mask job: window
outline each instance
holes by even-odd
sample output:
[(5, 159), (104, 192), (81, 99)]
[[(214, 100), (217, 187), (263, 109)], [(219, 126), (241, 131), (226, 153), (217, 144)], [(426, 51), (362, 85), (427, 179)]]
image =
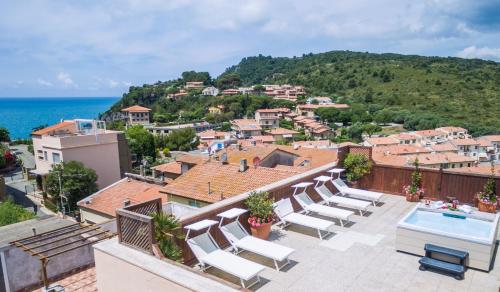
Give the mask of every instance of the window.
[(47, 151), (44, 151), (44, 160), (47, 161), (48, 161), (48, 155)]
[(60, 154), (58, 153), (52, 153), (52, 157), (53, 163), (60, 163), (61, 161)]
[(463, 165), (464, 164), (460, 163), (460, 167), (463, 167)]
[(189, 200), (188, 202), (189, 206), (196, 207), (200, 207), (200, 206), (199, 202), (198, 202), (194, 200)]
[(466, 164), (469, 166), (467, 167), (471, 167), (471, 163)]

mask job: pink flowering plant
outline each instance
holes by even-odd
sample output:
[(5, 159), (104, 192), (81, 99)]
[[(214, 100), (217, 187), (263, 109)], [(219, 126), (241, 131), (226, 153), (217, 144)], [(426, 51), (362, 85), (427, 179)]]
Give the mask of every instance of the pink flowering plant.
[(481, 202), (487, 204), (497, 204), (497, 200), (496, 191), (495, 193), (496, 186), (494, 176), (494, 165), (492, 162), (491, 170), (491, 174), (486, 183), (484, 186), (483, 191), (478, 193), (478, 197)]
[(416, 158), (414, 163), (415, 169), (411, 175), (411, 184), (403, 187), (403, 191), (410, 200), (411, 201), (417, 201), (422, 197), (423, 197), (425, 192), (421, 185), (422, 176), (419, 167), (419, 163), (418, 158)]
[(269, 197), (269, 193), (265, 192), (254, 192), (249, 195), (249, 197), (245, 200), (245, 204), (249, 211), (250, 215), (248, 219), (248, 223), (253, 227), (259, 227), (263, 224), (273, 222), (273, 208), (274, 200)]

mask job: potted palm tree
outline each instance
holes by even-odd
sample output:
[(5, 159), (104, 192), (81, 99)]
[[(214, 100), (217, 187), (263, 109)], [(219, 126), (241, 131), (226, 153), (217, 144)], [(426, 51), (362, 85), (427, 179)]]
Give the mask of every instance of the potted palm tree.
[(347, 180), (353, 187), (358, 187), (358, 181), (364, 176), (371, 172), (372, 163), (371, 162), (366, 155), (361, 154), (357, 153), (348, 153), (344, 161), (343, 165), (346, 170), (346, 174)]
[(418, 202), (424, 195), (424, 190), (421, 186), (421, 182), (422, 178), (419, 166), (419, 162), (417, 157), (414, 162), (415, 169), (412, 173), (411, 176), (411, 184), (403, 187), (403, 191), (406, 197), (406, 200), (410, 202)]
[(162, 212), (152, 214), (154, 222), (155, 232), (155, 237), (158, 247), (162, 253), (165, 257), (179, 262), (182, 261), (182, 249), (176, 244), (176, 240), (179, 240), (185, 238), (181, 231), (181, 225), (176, 217), (167, 214)]
[(274, 200), (270, 198), (268, 192), (254, 192), (249, 195), (249, 197), (245, 200), (245, 204), (248, 209), (250, 213), (248, 220), (248, 222), (250, 225), (251, 232), (253, 236), (263, 239), (268, 239), (271, 228), (273, 221), (273, 206)]
[(497, 209), (497, 197), (495, 192), (496, 186), (494, 175), (494, 165), (492, 162), (491, 167), (491, 174), (484, 186), (483, 191), (477, 194), (478, 200), (478, 210), (484, 212), (495, 213)]

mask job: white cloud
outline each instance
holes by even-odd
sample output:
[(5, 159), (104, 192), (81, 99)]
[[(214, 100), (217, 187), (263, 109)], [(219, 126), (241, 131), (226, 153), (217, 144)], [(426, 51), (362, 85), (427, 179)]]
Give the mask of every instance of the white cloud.
[(476, 58), (493, 60), (500, 61), (500, 48), (480, 47), (472, 46), (470, 46), (457, 53), (458, 58), (459, 57), (466, 58)]
[(110, 79), (109, 78), (108, 83), (109, 87), (111, 88), (115, 88), (119, 86), (120, 84), (120, 82)]
[(41, 78), (38, 78), (37, 81), (38, 84), (42, 86), (48, 87), (52, 87), (53, 85), (54, 84)]
[(72, 87), (77, 85), (75, 83), (69, 74), (65, 72), (60, 72), (59, 74), (58, 72), (57, 78), (62, 84), (63, 86), (68, 87)]

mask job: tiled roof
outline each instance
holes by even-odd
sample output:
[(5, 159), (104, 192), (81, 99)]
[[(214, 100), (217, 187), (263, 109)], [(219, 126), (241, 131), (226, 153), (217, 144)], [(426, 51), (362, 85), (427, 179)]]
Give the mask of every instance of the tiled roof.
[[(95, 266), (90, 268), (86, 269), (70, 275), (63, 278), (57, 281), (57, 283), (65, 288), (65, 291), (92, 292), (98, 292), (97, 285)], [(45, 289), (41, 288), (34, 292), (41, 292)]]
[(283, 112), (286, 113), (290, 112), (290, 109), (286, 108), (276, 108), (272, 109), (258, 109), (257, 112), (262, 113), (279, 113)]
[(477, 141), (479, 144), (479, 146), (484, 147), (491, 147), (494, 145), (489, 140), (482, 138), (478, 138)]
[(121, 110), (124, 112), (147, 112), (151, 111), (151, 109), (137, 105), (135, 105)]
[(417, 135), (409, 133), (401, 133), (394, 135), (393, 135), (389, 137), (393, 137), (399, 140), (410, 140), (417, 139), (418, 137)]
[(229, 132), (225, 132), (212, 130), (207, 130), (196, 134), (201, 138), (205, 139), (212, 138), (225, 137), (226, 134), (229, 135)]
[(392, 137), (372, 137), (374, 138), (370, 138), (366, 139), (367, 142), (372, 145), (388, 145), (399, 144), (399, 141), (396, 139)]
[(152, 167), (154, 170), (165, 173), (182, 174), (182, 163), (177, 161), (173, 161), (171, 162), (159, 165)]
[(450, 143), (445, 143), (443, 144), (436, 144), (429, 147), (434, 151), (439, 152), (453, 151), (457, 151), (457, 147)]
[(415, 131), (416, 136), (417, 135), (426, 137), (431, 136), (439, 136), (443, 134), (442, 132), (434, 130), (430, 129), (432, 130), (425, 130)]
[[(450, 171), (464, 173), (468, 173), (486, 175), (491, 175), (491, 166), (487, 165), (489, 166), (484, 166), (464, 167), (460, 168), (448, 169)], [(500, 177), (500, 165), (495, 165), (494, 168), (494, 176), (499, 177)]]
[(262, 135), (260, 136), (253, 136), (252, 135), (251, 140), (258, 141), (260, 141), (264, 143), (271, 143), (276, 141), (272, 135)]
[(155, 184), (132, 179), (125, 178), (105, 188), (78, 202), (78, 206), (112, 216), (115, 216), (116, 209), (124, 207), (124, 201), (130, 200), (131, 204), (135, 204), (158, 198), (161, 198), (163, 203), (167, 203), (167, 196), (160, 193), (162, 186)]
[(451, 144), (452, 143), (455, 145), (465, 146), (472, 145), (479, 145), (479, 142), (473, 139), (453, 139), (455, 140), (451, 140)]
[(345, 108), (349, 108), (350, 106), (346, 104), (306, 104), (302, 105), (299, 105), (298, 108), (301, 109), (310, 109), (327, 108), (337, 108), (341, 109)]
[(208, 160), (208, 157), (207, 157), (203, 155), (186, 154), (176, 157), (176, 161), (181, 162), (188, 164), (195, 165), (200, 164), (203, 162)]
[(271, 135), (290, 135), (296, 134), (300, 133), (296, 131), (283, 128), (275, 128), (270, 130), (267, 132)]
[(492, 142), (500, 142), (500, 135), (488, 135), (486, 136), (482, 136), (481, 138), (485, 139)]
[(232, 124), (239, 128), (241, 130), (261, 130), (261, 128), (257, 121), (254, 119), (234, 119), (236, 120), (232, 120)]
[(443, 127), (437, 128), (434, 130), (445, 132), (466, 132), (466, 129), (459, 127), (455, 127), (449, 126), (447, 127)]
[[(68, 127), (68, 128), (75, 125), (75, 121), (71, 120), (67, 120), (69, 121), (63, 121), (57, 124), (32, 132), (34, 133), (31, 134), (36, 135), (43, 135), (48, 134), (54, 131), (55, 131)], [(76, 131), (76, 128), (74, 128), (73, 131)]]
[(373, 152), (385, 152), (389, 154), (398, 155), (416, 154), (419, 153), (429, 153), (432, 151), (430, 150), (420, 146), (414, 145), (407, 145), (397, 144), (399, 145), (395, 145), (381, 146), (373, 148)]
[(286, 170), (281, 170), (270, 168), (260, 167), (254, 168), (251, 164), (245, 172), (239, 172), (239, 164), (223, 164), (220, 162), (208, 162), (204, 164), (197, 165), (176, 179), (170, 184), (164, 187), (162, 192), (210, 203), (219, 201), (223, 198), (231, 197), (261, 187), (297, 174), (297, 172)]

